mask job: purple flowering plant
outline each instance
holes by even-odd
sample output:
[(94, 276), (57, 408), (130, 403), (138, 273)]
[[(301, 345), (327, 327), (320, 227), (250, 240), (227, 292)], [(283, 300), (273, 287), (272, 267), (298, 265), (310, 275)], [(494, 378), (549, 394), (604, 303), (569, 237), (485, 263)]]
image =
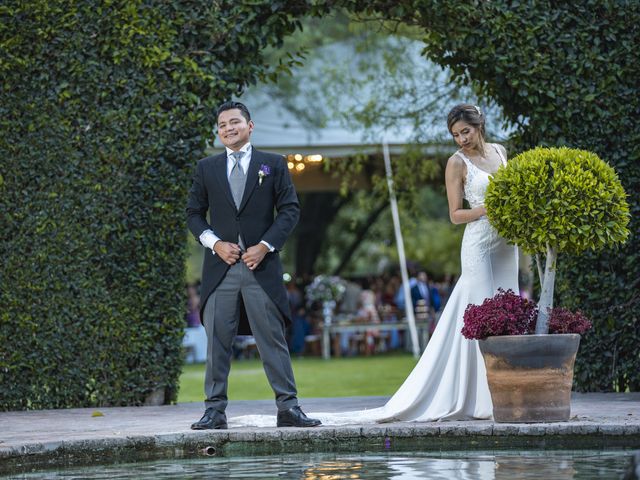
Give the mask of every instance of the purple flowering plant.
[(591, 321), (580, 311), (573, 312), (563, 307), (556, 307), (551, 309), (549, 323), (549, 333), (561, 334), (566, 333), (574, 333), (583, 334), (592, 327)]
[(258, 172), (259, 180), (259, 185), (261, 185), (263, 180), (266, 176), (270, 175), (271, 171), (271, 167), (265, 164), (261, 164), (260, 169)]
[[(469, 304), (464, 312), (462, 334), (468, 339), (474, 339), (483, 340), (490, 336), (534, 334), (539, 309), (535, 302), (524, 298), (510, 290), (499, 289), (497, 294), (490, 298), (485, 299), (481, 305)], [(575, 333), (582, 334), (591, 328), (591, 323), (582, 312), (572, 312), (559, 306), (550, 310), (549, 333)]]

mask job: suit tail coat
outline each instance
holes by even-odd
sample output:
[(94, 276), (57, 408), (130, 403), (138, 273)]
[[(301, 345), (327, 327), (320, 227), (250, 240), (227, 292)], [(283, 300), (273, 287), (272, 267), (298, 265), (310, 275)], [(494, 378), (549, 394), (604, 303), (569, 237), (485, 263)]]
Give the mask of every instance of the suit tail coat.
[[(279, 253), (298, 221), (300, 209), (298, 199), (284, 158), (280, 155), (258, 151), (253, 148), (243, 195), (239, 209), (234, 203), (227, 175), (227, 157), (226, 153), (198, 160), (186, 207), (188, 228), (197, 240), (205, 230), (210, 229), (223, 241), (237, 243), (239, 234), (247, 247), (255, 245), (264, 240), (275, 248), (274, 252), (267, 253), (260, 265), (254, 270), (255, 278), (279, 309), (288, 323), (291, 313), (283, 281), (283, 273)], [(201, 319), (206, 301), (224, 278), (230, 266), (208, 250), (204, 257), (201, 290)], [(265, 173), (260, 183), (260, 170)], [(209, 211), (210, 223), (206, 222)], [(248, 333), (241, 328), (239, 333)]]

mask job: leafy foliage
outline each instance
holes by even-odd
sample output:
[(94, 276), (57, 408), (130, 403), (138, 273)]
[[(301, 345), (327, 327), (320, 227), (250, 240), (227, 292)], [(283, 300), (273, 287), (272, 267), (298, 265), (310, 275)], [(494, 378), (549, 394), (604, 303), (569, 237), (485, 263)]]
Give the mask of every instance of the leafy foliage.
[[(315, 265), (316, 271), (349, 276), (366, 276), (389, 267), (389, 263), (397, 265), (398, 260), (394, 237), (393, 224), (387, 200), (379, 196), (374, 189), (370, 192), (361, 190), (354, 192), (353, 200), (341, 208), (329, 227), (327, 237), (332, 240), (323, 242), (322, 250)], [(460, 260), (459, 247), (464, 229), (459, 225), (453, 225), (448, 217), (446, 200), (441, 192), (424, 186), (416, 197), (412, 210), (402, 202), (399, 210), (404, 239), (406, 256), (416, 262), (435, 279), (441, 279), (447, 275), (455, 276), (460, 274)], [(355, 246), (358, 254), (351, 254), (348, 264), (342, 270), (337, 270), (341, 258)], [(371, 213), (381, 206), (385, 208), (373, 223), (369, 223)], [(365, 238), (358, 238), (358, 232), (368, 225)]]
[(549, 327), (550, 333), (562, 334), (571, 333), (583, 334), (592, 327), (592, 322), (580, 311), (573, 312), (563, 307), (556, 307), (551, 311), (550, 318), (550, 322)]
[(485, 203), (489, 220), (501, 236), (517, 244), (530, 254), (545, 253), (549, 244), (560, 252), (579, 253), (588, 249), (597, 250), (623, 242), (628, 238), (629, 209), (624, 190), (614, 170), (593, 153), (577, 149), (540, 147), (520, 153), (498, 171), (491, 180), (486, 193)]
[[(517, 131), (513, 141), (521, 150), (545, 143), (591, 150), (612, 162), (628, 192), (640, 191), (640, 131), (636, 127), (638, 112), (637, 86), (640, 70), (636, 57), (640, 4), (634, 1), (582, 0), (578, 3), (440, 0), (228, 1), (161, 2), (150, 5), (141, 1), (84, 2), (33, 0), (5, 0), (0, 7), (0, 127), (0, 255), (4, 261), (0, 286), (0, 383), (3, 387), (1, 409), (46, 408), (95, 405), (139, 404), (156, 388), (165, 386), (168, 400), (174, 398), (181, 356), (184, 225), (182, 213), (191, 165), (203, 154), (213, 121), (213, 107), (247, 85), (287, 70), (287, 62), (266, 66), (261, 53), (268, 45), (277, 45), (299, 25), (297, 18), (305, 14), (322, 15), (338, 7), (416, 26), (425, 32), (426, 54), (440, 65), (449, 67), (460, 83), (473, 84), (481, 94), (496, 101)], [(587, 337), (575, 368), (579, 389), (640, 389), (638, 312), (640, 308), (639, 198), (631, 199), (630, 242), (613, 253), (589, 254), (566, 259), (558, 292), (567, 307), (581, 306), (594, 319), (595, 333)]]
[[(516, 127), (512, 142), (516, 150), (521, 151), (541, 145), (565, 145), (594, 152), (615, 167), (626, 192), (640, 192), (640, 131), (637, 127), (639, 104), (637, 93), (640, 63), (636, 61), (636, 47), (640, 42), (640, 3), (630, 0), (580, 0), (576, 2), (555, 2), (548, 0), (534, 2), (494, 1), (385, 0), (371, 1), (349, 0), (340, 4), (363, 15), (377, 15), (421, 28), (425, 33), (425, 54), (440, 65), (450, 68), (456, 82), (473, 86), (478, 93), (497, 102), (510, 126)], [(640, 306), (640, 198), (636, 195), (630, 199), (630, 240), (616, 250), (565, 256), (559, 267), (557, 293), (561, 304), (571, 309), (582, 308), (594, 322), (594, 331), (584, 339), (575, 367), (576, 387), (583, 390), (640, 390), (640, 335), (638, 314)]]
[(485, 299), (481, 305), (469, 304), (464, 313), (464, 324), (462, 333), (465, 338), (482, 340), (490, 336), (513, 335), (522, 335), (532, 332), (537, 312), (537, 306), (534, 302), (524, 298), (510, 290), (500, 289), (494, 297)]
[(0, 409), (57, 408), (75, 406), (141, 404), (154, 390), (165, 388), (165, 402), (175, 398), (182, 357), (185, 225), (183, 214), (191, 167), (203, 155), (214, 119), (214, 107), (249, 83), (278, 70), (263, 64), (260, 51), (296, 29), (295, 17), (307, 3), (253, 1), (249, 7), (228, 1), (163, 2), (150, 5), (143, 1), (85, 2), (34, 0), (7, 0), (0, 7), (0, 194), (0, 255), (3, 261), (0, 289)]
[[(462, 333), (465, 338), (483, 340), (490, 336), (515, 335), (525, 335), (534, 333), (538, 307), (535, 302), (524, 298), (510, 290), (499, 289), (498, 293), (492, 297), (484, 300), (481, 305), (469, 304), (464, 313), (464, 322)], [(561, 307), (556, 307), (550, 310), (550, 318), (549, 333), (558, 334), (576, 333), (582, 335), (592, 327), (592, 323), (581, 311), (573, 312)]]

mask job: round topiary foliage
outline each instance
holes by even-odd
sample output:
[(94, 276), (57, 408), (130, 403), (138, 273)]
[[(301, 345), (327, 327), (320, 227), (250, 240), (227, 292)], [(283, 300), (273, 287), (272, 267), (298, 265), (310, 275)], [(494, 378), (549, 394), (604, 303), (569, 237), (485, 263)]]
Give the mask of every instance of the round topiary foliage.
[(485, 204), (489, 220), (501, 236), (523, 248), (528, 253), (547, 253), (549, 246), (558, 252), (579, 253), (588, 249), (598, 250), (608, 245), (624, 242), (628, 238), (629, 209), (625, 192), (613, 168), (592, 152), (564, 147), (560, 148), (538, 147), (519, 154), (498, 170), (491, 180), (486, 193)]

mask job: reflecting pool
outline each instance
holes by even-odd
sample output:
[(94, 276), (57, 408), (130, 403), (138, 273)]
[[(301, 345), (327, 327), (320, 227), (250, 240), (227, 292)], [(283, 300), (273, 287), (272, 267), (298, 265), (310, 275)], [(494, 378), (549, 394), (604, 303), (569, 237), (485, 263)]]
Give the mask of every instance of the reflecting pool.
[(538, 451), (459, 452), (426, 453), (408, 452), (343, 454), (331, 453), (298, 454), (274, 456), (230, 457), (213, 457), (185, 460), (174, 460), (69, 468), (20, 474), (2, 478), (25, 479), (192, 479), (288, 479), (314, 480), (367, 479), (505, 480), (520, 479), (570, 480), (575, 479), (620, 479), (629, 465), (633, 451), (620, 450)]

